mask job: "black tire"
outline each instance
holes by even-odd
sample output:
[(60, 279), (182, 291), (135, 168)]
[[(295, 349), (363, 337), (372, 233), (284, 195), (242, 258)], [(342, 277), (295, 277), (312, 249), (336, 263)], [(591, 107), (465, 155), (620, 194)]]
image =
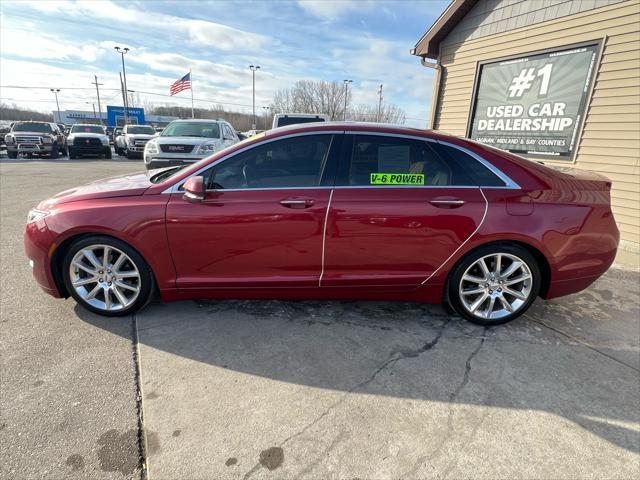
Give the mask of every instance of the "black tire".
[(58, 149), (56, 145), (53, 145), (52, 149), (49, 156), (52, 159), (57, 159), (59, 155)]
[(18, 152), (7, 151), (8, 158), (13, 159), (17, 159), (18, 155)]
[(112, 153), (111, 148), (109, 148), (104, 150), (104, 155), (105, 159), (112, 159)]
[(59, 151), (62, 156), (68, 155), (68, 148), (65, 144)]
[[(501, 243), (489, 245), (477, 248), (461, 259), (450, 272), (447, 283), (447, 293), (449, 303), (458, 314), (473, 323), (486, 326), (503, 324), (513, 320), (524, 314), (538, 296), (541, 284), (541, 271), (534, 256), (526, 249), (516, 244)], [(464, 305), (460, 291), (462, 278), (466, 271), (480, 259), (486, 256), (490, 262), (490, 255), (503, 254), (517, 258), (526, 264), (531, 274), (531, 279), (528, 283), (530, 289), (527, 298), (516, 308), (514, 312), (500, 317), (492, 319), (471, 313)], [(517, 300), (506, 293), (502, 293), (506, 299)], [(488, 286), (489, 289), (499, 287), (501, 293), (503, 288), (499, 285)], [(480, 298), (483, 294), (479, 294), (476, 298)], [(489, 290), (492, 294), (495, 290)], [(501, 269), (504, 273), (506, 268)], [(489, 305), (486, 310), (489, 311)]]
[(68, 147), (68, 154), (70, 159), (74, 159), (77, 158), (77, 155), (76, 155), (71, 147)]
[[(61, 266), (61, 274), (66, 288), (69, 293), (80, 306), (94, 313), (105, 316), (114, 317), (130, 315), (138, 311), (144, 307), (150, 302), (155, 291), (155, 281), (154, 276), (150, 268), (142, 256), (134, 249), (126, 243), (111, 237), (99, 235), (84, 237), (74, 242), (68, 249)], [(125, 253), (137, 269), (139, 273), (139, 284), (140, 290), (137, 297), (133, 303), (125, 308), (110, 311), (103, 308), (98, 308), (88, 303), (80, 296), (72, 284), (70, 269), (71, 263), (74, 257), (79, 251), (93, 245), (107, 245)]]

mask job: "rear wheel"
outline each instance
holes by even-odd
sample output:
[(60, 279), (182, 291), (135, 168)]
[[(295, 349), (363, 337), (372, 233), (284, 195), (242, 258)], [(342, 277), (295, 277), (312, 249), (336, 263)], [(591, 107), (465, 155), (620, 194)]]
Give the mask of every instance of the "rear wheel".
[(63, 261), (62, 274), (67, 290), (80, 305), (93, 312), (107, 316), (122, 316), (134, 313), (146, 305), (151, 298), (154, 282), (152, 273), (146, 262), (135, 250), (125, 243), (110, 237), (100, 236), (93, 236), (80, 239), (71, 245)]
[(541, 281), (541, 273), (534, 257), (524, 248), (516, 245), (500, 244), (480, 248), (463, 258), (454, 268), (448, 282), (448, 292), (451, 305), (460, 315), (474, 323), (485, 325), (495, 325), (508, 322), (522, 315), (530, 306), (538, 295)]

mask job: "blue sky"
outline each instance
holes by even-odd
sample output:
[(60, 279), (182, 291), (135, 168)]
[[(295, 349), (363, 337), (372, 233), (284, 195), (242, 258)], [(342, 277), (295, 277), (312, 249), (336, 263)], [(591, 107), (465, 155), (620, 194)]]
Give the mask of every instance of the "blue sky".
[(406, 111), (409, 125), (424, 127), (428, 117), (433, 71), (421, 66), (418, 58), (410, 55), (409, 50), (448, 4), (448, 0), (399, 1), (269, 1), (249, 2), (213, 1), (58, 1), (13, 2), (4, 0), (1, 4), (0, 96), (2, 100), (48, 112), (55, 108), (55, 101), (50, 90), (17, 89), (6, 86), (37, 86), (61, 88), (60, 109), (90, 109), (96, 95), (90, 83), (96, 73), (101, 83), (103, 104), (121, 104), (119, 85), (120, 58), (113, 49), (114, 45), (128, 46), (132, 50), (126, 55), (128, 88), (137, 92), (142, 103), (190, 105), (190, 93), (186, 91), (172, 98), (160, 96), (168, 94), (169, 85), (192, 67), (196, 105), (204, 107), (216, 102), (230, 109), (249, 112), (251, 103), (251, 73), (248, 66), (257, 63), (262, 67), (256, 76), (256, 106), (268, 105), (275, 91), (289, 86), (301, 79), (336, 81), (353, 78), (354, 104), (374, 104), (377, 100), (377, 85), (383, 82), (385, 101), (399, 105)]

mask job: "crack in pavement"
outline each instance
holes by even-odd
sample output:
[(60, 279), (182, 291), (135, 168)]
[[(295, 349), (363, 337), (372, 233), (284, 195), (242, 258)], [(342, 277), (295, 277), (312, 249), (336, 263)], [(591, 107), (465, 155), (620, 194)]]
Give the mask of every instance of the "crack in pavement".
[[(334, 409), (345, 401), (349, 394), (372, 383), (380, 373), (389, 367), (395, 365), (398, 361), (409, 358), (414, 358), (432, 349), (438, 344), (451, 320), (451, 318), (447, 318), (434, 338), (419, 348), (415, 349), (405, 349), (392, 351), (387, 359), (365, 380), (359, 383), (347, 391), (336, 401), (325, 409), (322, 414), (297, 432), (284, 439), (278, 446), (282, 447), (292, 440), (302, 435), (318, 423)], [(257, 471), (262, 467), (259, 462), (243, 475), (243, 480), (247, 480)], [(482, 342), (485, 341), (483, 336)]]
[(138, 454), (138, 467), (140, 471), (140, 480), (145, 480), (147, 475), (146, 462), (146, 455), (144, 425), (141, 380), (141, 372), (137, 318), (135, 314), (132, 317), (132, 353), (134, 368), (134, 378), (136, 393), (137, 440)]
[(462, 380), (455, 390), (449, 396), (447, 424), (446, 434), (436, 449), (429, 455), (419, 457), (411, 470), (399, 476), (399, 478), (404, 478), (416, 473), (425, 462), (430, 461), (439, 456), (442, 450), (451, 437), (453, 428), (453, 419), (454, 413), (453, 404), (459, 395), (469, 382), (471, 369), (471, 362), (478, 354), (485, 342), (486, 338), (486, 333), (489, 327), (484, 327), (483, 335), (480, 340), (477, 346), (469, 355), (465, 363), (465, 368)]
[(566, 332), (555, 327), (551, 326), (540, 320), (537, 320), (526, 313), (522, 315), (527, 318), (533, 322), (545, 327), (546, 328), (570, 339), (577, 343), (582, 345), (589, 349), (602, 355), (612, 360), (637, 372), (640, 372), (640, 369), (639, 369), (600, 350), (593, 345), (582, 340)]

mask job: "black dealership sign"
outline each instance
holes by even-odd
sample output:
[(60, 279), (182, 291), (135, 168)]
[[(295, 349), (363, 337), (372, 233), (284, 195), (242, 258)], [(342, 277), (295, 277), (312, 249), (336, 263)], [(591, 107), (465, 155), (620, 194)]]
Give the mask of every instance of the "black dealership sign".
[(519, 154), (565, 160), (572, 159), (577, 142), (594, 76), (599, 44), (589, 44), (575, 47), (479, 64), (469, 132), (467, 136), (477, 141)]

